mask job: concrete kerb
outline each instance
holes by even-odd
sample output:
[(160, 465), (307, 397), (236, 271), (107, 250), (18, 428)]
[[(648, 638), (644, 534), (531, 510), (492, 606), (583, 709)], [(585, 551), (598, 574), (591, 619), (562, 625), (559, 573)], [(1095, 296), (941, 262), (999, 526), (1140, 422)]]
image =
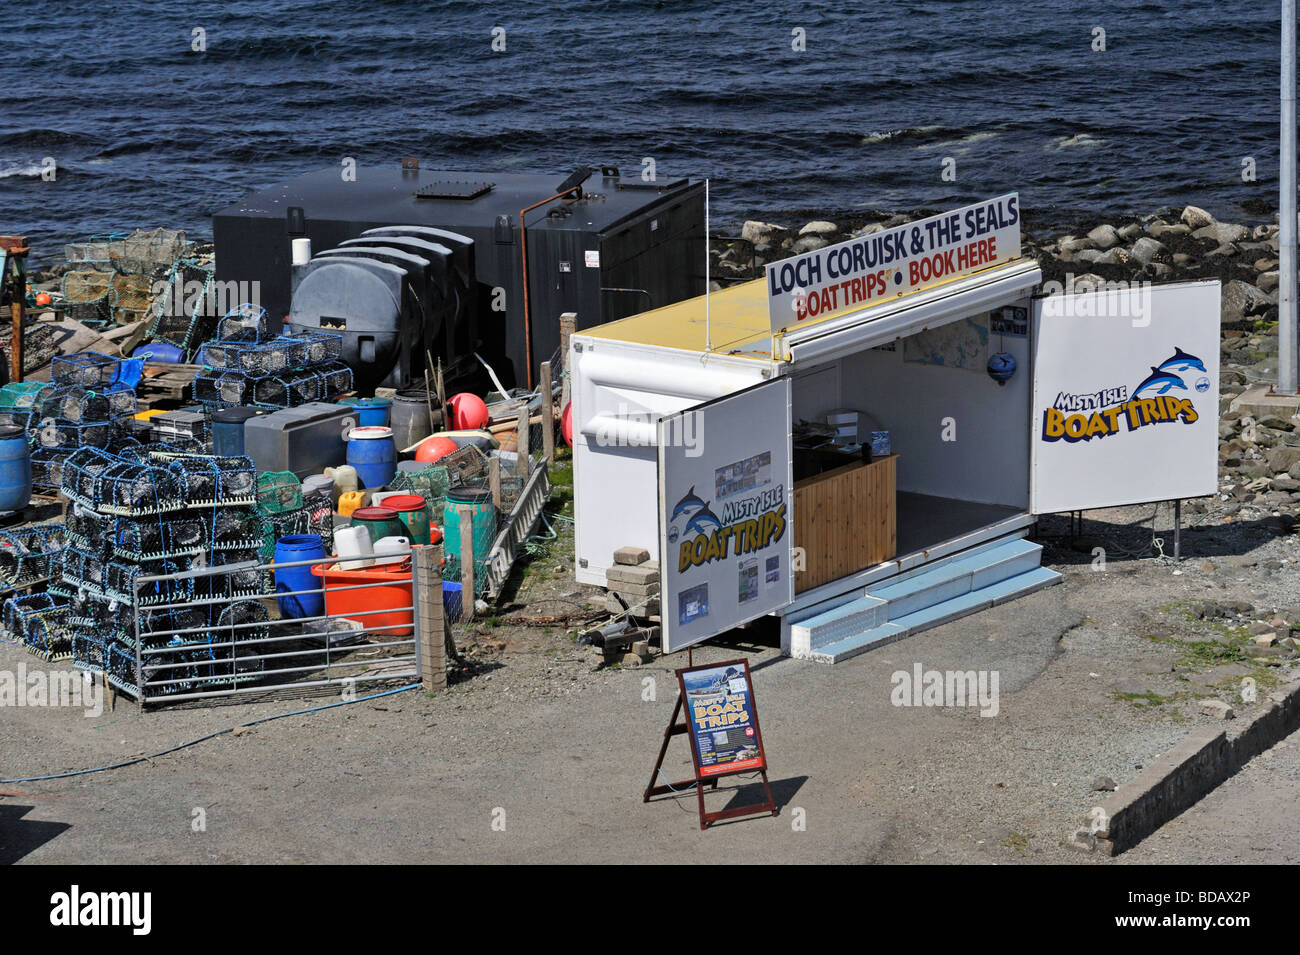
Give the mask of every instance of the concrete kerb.
[(1125, 783), (1085, 816), (1084, 827), (1071, 833), (1067, 842), (1082, 849), (1102, 851), (1112, 856), (1129, 849), (1202, 798), (1256, 756), (1300, 728), (1300, 675), (1268, 695), (1265, 706), (1251, 718), (1239, 720), (1230, 730), (1212, 726), (1201, 728), (1142, 770), (1137, 777)]

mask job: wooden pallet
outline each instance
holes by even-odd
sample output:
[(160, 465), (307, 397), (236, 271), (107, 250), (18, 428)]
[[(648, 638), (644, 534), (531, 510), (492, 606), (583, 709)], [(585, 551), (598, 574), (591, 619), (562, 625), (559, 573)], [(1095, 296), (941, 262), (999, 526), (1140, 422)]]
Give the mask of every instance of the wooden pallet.
[(191, 399), (193, 380), (201, 369), (199, 365), (169, 364), (147, 364), (137, 390), (139, 403), (151, 405), (163, 400), (185, 402)]

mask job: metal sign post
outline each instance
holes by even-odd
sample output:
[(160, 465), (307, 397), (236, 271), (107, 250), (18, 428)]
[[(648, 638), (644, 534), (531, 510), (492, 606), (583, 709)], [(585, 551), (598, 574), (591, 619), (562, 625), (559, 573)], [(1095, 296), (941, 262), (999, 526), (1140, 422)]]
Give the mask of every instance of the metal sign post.
[(1279, 348), (1276, 393), (1288, 395), (1297, 394), (1297, 282), (1297, 193), (1296, 170), (1296, 7), (1296, 0), (1282, 0), (1281, 97), (1279, 243)]

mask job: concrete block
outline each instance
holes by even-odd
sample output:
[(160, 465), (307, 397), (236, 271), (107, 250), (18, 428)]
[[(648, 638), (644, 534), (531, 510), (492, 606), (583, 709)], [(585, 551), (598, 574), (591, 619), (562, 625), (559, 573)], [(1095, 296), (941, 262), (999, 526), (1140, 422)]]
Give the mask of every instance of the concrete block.
[(1198, 709), (1201, 714), (1221, 719), (1231, 719), (1235, 717), (1235, 713), (1231, 706), (1225, 702), (1214, 699), (1206, 699), (1198, 701)]
[(636, 547), (624, 546), (614, 551), (613, 557), (615, 565), (632, 566), (640, 565), (648, 561), (650, 556), (648, 550)]
[(661, 585), (657, 583), (649, 584), (636, 584), (621, 582), (610, 583), (609, 589), (625, 596), (643, 597), (656, 595), (660, 593)]
[(1285, 419), (1293, 417), (1300, 413), (1300, 397), (1271, 394), (1271, 384), (1265, 382), (1252, 385), (1230, 403), (1230, 410), (1245, 415), (1251, 415), (1258, 420), (1269, 417)]
[(658, 583), (660, 579), (658, 568), (642, 564), (634, 566), (617, 565), (608, 569), (606, 573), (606, 579), (609, 586), (613, 587), (617, 584), (626, 583), (644, 585)]

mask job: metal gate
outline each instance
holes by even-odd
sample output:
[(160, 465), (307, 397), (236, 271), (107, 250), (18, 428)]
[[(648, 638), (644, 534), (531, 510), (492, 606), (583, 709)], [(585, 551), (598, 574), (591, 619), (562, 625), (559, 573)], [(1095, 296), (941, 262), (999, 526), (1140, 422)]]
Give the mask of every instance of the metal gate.
[[(440, 548), (421, 547), (405, 562), (370, 566), (360, 575), (337, 557), (273, 564), (248, 562), (134, 579), (133, 649), (114, 645), (104, 663), (109, 681), (144, 704), (273, 691), (422, 678), (421, 638), (435, 628), (439, 648), (443, 639), (440, 576), (422, 571), (430, 560), (436, 569)], [(298, 578), (297, 589), (288, 589), (286, 578)]]

